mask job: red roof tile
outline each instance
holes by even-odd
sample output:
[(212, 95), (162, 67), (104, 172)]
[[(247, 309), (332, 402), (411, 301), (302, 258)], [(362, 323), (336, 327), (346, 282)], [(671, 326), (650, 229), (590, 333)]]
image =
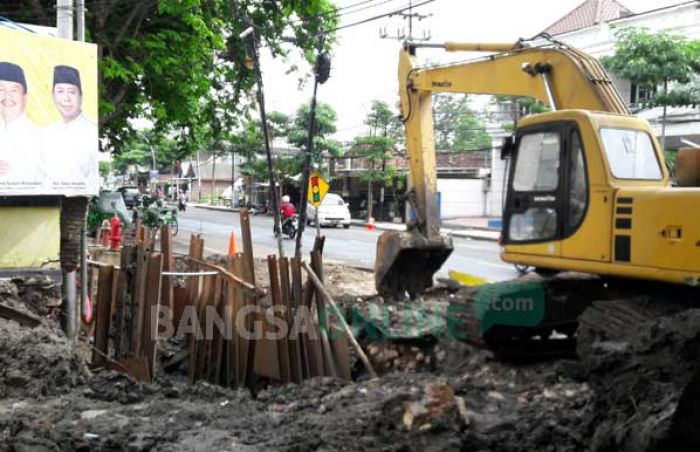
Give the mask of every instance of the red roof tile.
[(595, 25), (607, 21), (616, 19), (634, 14), (631, 10), (614, 0), (587, 0), (543, 31), (553, 35), (565, 33)]

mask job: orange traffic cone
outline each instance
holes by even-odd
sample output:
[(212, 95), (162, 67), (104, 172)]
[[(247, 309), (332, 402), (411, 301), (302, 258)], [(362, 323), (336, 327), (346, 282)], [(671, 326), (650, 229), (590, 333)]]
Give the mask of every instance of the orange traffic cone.
[(370, 230), (370, 231), (375, 229), (374, 219), (373, 217), (369, 217), (367, 225), (367, 229)]
[(232, 232), (230, 238), (228, 250), (228, 256), (234, 256), (237, 252), (236, 240), (236, 236), (234, 232)]

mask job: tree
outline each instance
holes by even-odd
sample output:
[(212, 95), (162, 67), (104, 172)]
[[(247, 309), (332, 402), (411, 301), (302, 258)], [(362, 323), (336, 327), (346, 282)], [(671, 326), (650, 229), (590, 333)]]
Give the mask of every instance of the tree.
[[(286, 0), (254, 2), (239, 0), (85, 0), (87, 39), (99, 45), (100, 105), (100, 131), (117, 153), (128, 150), (126, 145), (134, 134), (130, 121), (135, 118), (149, 118), (158, 132), (169, 131), (179, 137), (180, 144), (193, 153), (204, 142), (220, 139), (209, 125), (214, 117), (236, 118), (250, 104), (243, 101), (254, 84), (252, 71), (245, 67), (246, 51), (239, 34), (248, 27), (247, 16), (254, 24), (262, 44), (268, 46), (275, 56), (286, 58), (290, 51), (288, 44), (283, 45), (283, 38), (293, 38), (296, 47), (309, 59), (316, 44), (316, 36), (319, 31), (333, 28), (337, 22), (334, 5), (328, 0)], [(17, 21), (51, 26), (55, 25), (55, 0), (33, 0), (29, 2), (0, 1), (0, 13)], [(333, 43), (333, 36), (326, 37), (328, 47)]]
[(469, 107), (467, 95), (435, 94), (433, 98), (433, 110), (435, 137), (435, 145), (437, 150), (456, 151), (490, 149), (491, 145), (491, 139), (485, 128)]
[(606, 68), (617, 75), (630, 81), (635, 84), (655, 91), (645, 106), (650, 107), (662, 106), (662, 148), (665, 148), (665, 130), (667, 106), (687, 106), (700, 104), (700, 93), (698, 89), (697, 80), (700, 73), (700, 41), (687, 41), (684, 37), (671, 34), (665, 31), (653, 33), (643, 28), (629, 27), (616, 31), (617, 42), (614, 55), (600, 59)]
[[(316, 107), (316, 123), (314, 141), (314, 152), (312, 156), (312, 164), (320, 166), (321, 160), (321, 156), (325, 153), (335, 157), (340, 157), (343, 153), (343, 149), (341, 143), (329, 137), (337, 131), (336, 124), (336, 112), (330, 105), (319, 102)], [(287, 140), (290, 144), (304, 150), (307, 146), (310, 116), (310, 103), (306, 103), (299, 107), (287, 132)]]
[(170, 172), (175, 162), (184, 158), (185, 152), (181, 149), (176, 141), (165, 134), (160, 134), (151, 129), (136, 132), (129, 140), (124, 143), (124, 150), (120, 153), (115, 155), (113, 161), (113, 170), (119, 173), (125, 173), (129, 165), (137, 165), (159, 170), (161, 172)]
[(520, 119), (529, 115), (543, 113), (549, 111), (549, 109), (546, 105), (532, 97), (527, 97), (507, 96), (497, 95), (495, 98), (496, 102), (510, 104), (510, 118), (512, 122), (506, 123), (501, 126), (506, 130), (515, 130)]
[(380, 183), (380, 215), (384, 215), (384, 190), (386, 186), (391, 186), (396, 176), (396, 168), (386, 162), (394, 157), (396, 139), (390, 135), (392, 121), (396, 116), (384, 102), (377, 100), (373, 100), (370, 112), (365, 120), (365, 124), (369, 127), (368, 135), (355, 137), (351, 151), (354, 155), (361, 157), (365, 160), (367, 167), (361, 174), (361, 179), (367, 183), (368, 190), (367, 201), (367, 216), (368, 220), (373, 217), (373, 187), (374, 183)]

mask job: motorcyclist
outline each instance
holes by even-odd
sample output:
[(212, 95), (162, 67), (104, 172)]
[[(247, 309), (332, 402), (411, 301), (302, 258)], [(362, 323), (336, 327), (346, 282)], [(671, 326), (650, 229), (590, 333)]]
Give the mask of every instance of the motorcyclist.
[(280, 209), (282, 216), (282, 222), (283, 226), (287, 221), (292, 221), (294, 216), (296, 213), (295, 206), (291, 201), (289, 195), (284, 195), (281, 199)]

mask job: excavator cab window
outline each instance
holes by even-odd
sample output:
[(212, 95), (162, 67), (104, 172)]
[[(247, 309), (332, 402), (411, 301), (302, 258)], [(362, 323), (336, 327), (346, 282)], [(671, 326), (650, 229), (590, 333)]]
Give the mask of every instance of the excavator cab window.
[(505, 242), (522, 244), (558, 240), (573, 233), (582, 222), (588, 203), (588, 188), (584, 154), (579, 134), (574, 123), (564, 122), (529, 127), (521, 130), (516, 138), (516, 149), (513, 168), (509, 177), (510, 182), (504, 215), (505, 228), (507, 232)]
[(650, 137), (645, 131), (637, 130), (610, 128), (601, 128), (600, 133), (604, 148), (613, 176), (619, 179), (650, 180), (660, 180), (663, 176), (660, 164), (658, 160)]

